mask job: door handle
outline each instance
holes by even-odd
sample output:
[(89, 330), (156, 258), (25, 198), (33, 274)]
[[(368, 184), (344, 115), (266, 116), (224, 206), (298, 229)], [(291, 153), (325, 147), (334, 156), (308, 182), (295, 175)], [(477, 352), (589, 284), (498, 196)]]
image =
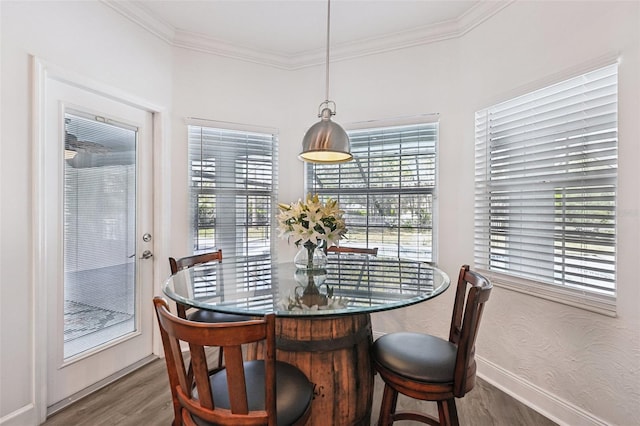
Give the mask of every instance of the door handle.
[(152, 257), (153, 255), (151, 251), (149, 250), (144, 250), (140, 257), (142, 259), (148, 259)]

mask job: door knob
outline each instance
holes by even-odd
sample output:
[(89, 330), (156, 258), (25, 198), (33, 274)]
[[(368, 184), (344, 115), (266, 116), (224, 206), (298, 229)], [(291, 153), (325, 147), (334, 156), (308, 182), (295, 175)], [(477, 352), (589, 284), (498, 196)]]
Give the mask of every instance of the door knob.
[(153, 255), (151, 251), (149, 250), (144, 250), (140, 257), (142, 259), (148, 259), (152, 257)]

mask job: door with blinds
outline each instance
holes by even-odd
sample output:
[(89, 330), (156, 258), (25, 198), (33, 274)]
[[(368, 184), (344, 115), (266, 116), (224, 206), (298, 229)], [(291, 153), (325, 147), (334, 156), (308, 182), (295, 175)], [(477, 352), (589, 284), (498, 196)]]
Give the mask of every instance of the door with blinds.
[(47, 82), (45, 117), (47, 177), (51, 190), (44, 207), (54, 233), (47, 248), (56, 254), (47, 289), (47, 404), (49, 414), (83, 396), (115, 375), (146, 360), (152, 354), (152, 249), (153, 245), (151, 207), (151, 166), (152, 116), (149, 112), (61, 81), (51, 80)]

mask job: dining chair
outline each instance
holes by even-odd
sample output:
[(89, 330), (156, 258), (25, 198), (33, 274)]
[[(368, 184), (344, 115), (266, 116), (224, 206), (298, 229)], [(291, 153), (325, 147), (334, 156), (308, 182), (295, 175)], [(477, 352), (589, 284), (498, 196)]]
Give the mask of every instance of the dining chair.
[[(202, 309), (191, 308), (180, 303), (176, 302), (177, 308), (178, 316), (192, 321), (213, 323), (222, 322), (232, 322), (245, 320), (249, 317), (239, 315), (223, 313)], [(203, 266), (208, 263), (213, 262), (222, 262), (222, 250), (220, 250), (184, 257), (177, 259), (169, 257), (170, 270), (172, 275), (183, 269), (199, 266)]]
[[(454, 398), (461, 398), (474, 387), (476, 374), (475, 343), (484, 306), (488, 299), (492, 288), (491, 282), (479, 274), (470, 270), (468, 265), (464, 265), (460, 268), (448, 341), (428, 334), (409, 332), (389, 333), (377, 339), (372, 346), (371, 352), (373, 365), (385, 383), (378, 424), (380, 426), (390, 426), (394, 421), (411, 420), (432, 425), (460, 425)], [(439, 419), (422, 413), (409, 411), (396, 412), (398, 393), (417, 399), (437, 402)]]
[[(218, 425), (295, 425), (304, 424), (309, 416), (313, 392), (313, 388), (307, 377), (297, 368), (290, 364), (276, 360), (275, 335), (275, 314), (268, 314), (263, 318), (237, 322), (217, 323), (205, 323), (186, 320), (170, 313), (167, 301), (161, 297), (154, 297), (154, 303), (164, 350), (170, 386), (178, 398), (174, 403), (174, 411), (180, 413), (173, 425), (199, 426)], [(211, 373), (204, 348), (211, 346), (225, 347), (225, 367)], [(244, 361), (242, 351), (242, 345), (262, 342), (261, 359)], [(181, 347), (181, 342), (188, 343), (191, 369), (186, 369)]]
[(332, 246), (327, 248), (327, 252), (336, 253), (346, 253), (367, 254), (377, 256), (378, 251), (378, 247), (372, 248), (364, 248), (352, 247), (336, 246)]
[[(176, 302), (177, 313), (180, 318), (191, 321), (207, 323), (224, 323), (242, 321), (246, 321), (252, 318), (246, 316), (217, 312), (204, 309), (198, 309)], [(199, 267), (205, 270), (210, 262), (222, 262), (222, 250), (220, 250), (194, 255), (184, 257), (177, 259), (169, 257), (170, 270), (172, 275), (183, 269)], [(214, 370), (218, 370), (222, 368), (224, 356), (222, 347), (218, 348), (217, 365)], [(177, 396), (174, 392), (174, 388), (172, 386), (172, 398), (174, 401), (174, 406), (177, 402)], [(179, 413), (176, 413), (177, 419), (179, 419)]]
[(334, 253), (339, 255), (346, 254), (343, 258), (353, 255), (362, 254), (367, 255), (365, 263), (359, 262), (356, 264), (349, 264), (349, 262), (342, 262), (337, 265), (337, 269), (342, 273), (343, 271), (352, 278), (352, 282), (355, 290), (360, 289), (365, 271), (368, 267), (369, 256), (377, 256), (378, 248), (349, 247), (341, 246), (332, 246), (327, 249), (327, 253)]

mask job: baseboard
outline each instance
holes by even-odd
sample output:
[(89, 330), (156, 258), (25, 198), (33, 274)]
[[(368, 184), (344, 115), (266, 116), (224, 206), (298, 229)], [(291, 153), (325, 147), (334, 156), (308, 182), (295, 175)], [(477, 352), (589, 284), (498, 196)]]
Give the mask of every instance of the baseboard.
[(476, 354), (477, 375), (484, 380), (537, 412), (562, 426), (580, 425), (587, 426), (608, 426), (607, 422), (571, 403), (562, 399), (493, 363), (481, 357)]

